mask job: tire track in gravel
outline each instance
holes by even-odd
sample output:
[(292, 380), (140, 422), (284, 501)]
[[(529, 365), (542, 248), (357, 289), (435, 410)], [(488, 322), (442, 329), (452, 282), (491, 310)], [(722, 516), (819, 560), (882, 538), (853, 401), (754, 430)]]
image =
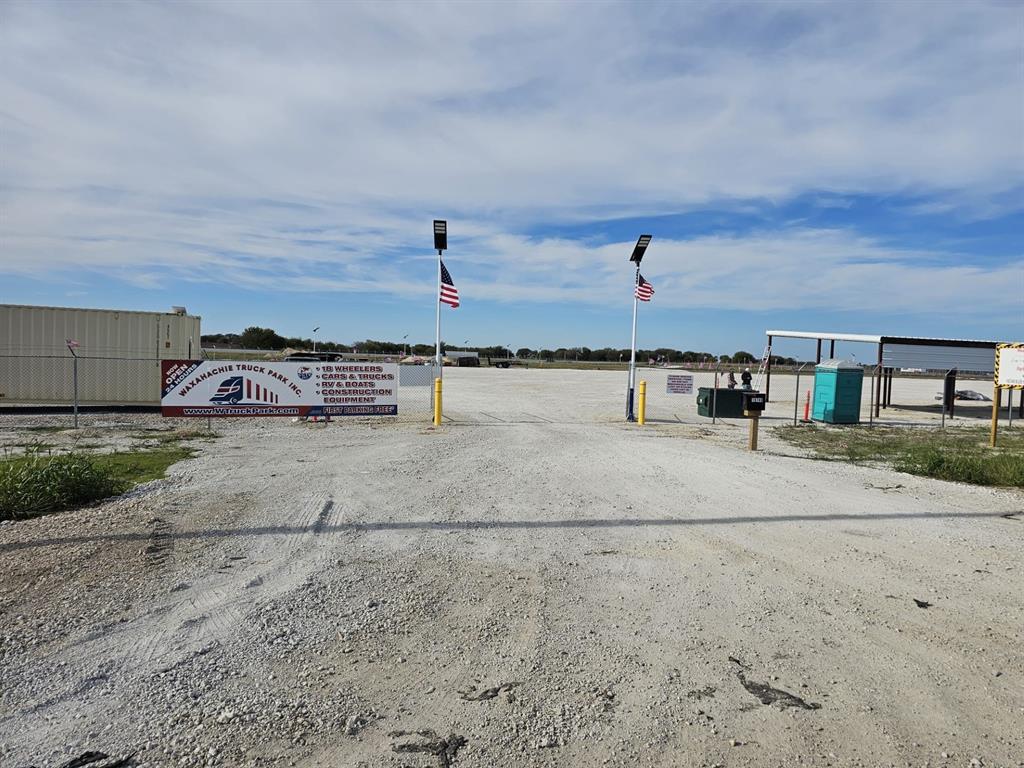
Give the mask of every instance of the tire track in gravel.
[[(189, 588), (157, 599), (146, 614), (134, 620), (110, 626), (102, 633), (89, 635), (73, 645), (72, 655), (65, 648), (55, 653), (60, 656), (74, 655), (74, 667), (84, 670), (93, 669), (112, 658), (119, 659), (115, 673), (111, 672), (111, 680), (151, 674), (185, 663), (218, 645), (229, 645), (237, 636), (242, 619), (249, 611), (252, 598), (245, 587), (256, 578), (262, 578), (261, 601), (295, 588), (316, 563), (302, 555), (304, 551), (316, 546), (316, 539), (329, 521), (333, 503), (326, 490), (313, 493), (310, 499), (295, 494), (290, 505), (274, 510), (300, 525), (302, 530), (284, 534), (285, 543), (250, 539), (235, 545), (252, 544), (257, 554), (274, 553), (270, 569), (252, 557), (247, 565), (228, 572), (220, 572), (201, 563), (178, 563), (171, 557), (173, 545), (160, 546), (156, 559), (148, 549), (143, 552), (160, 570), (152, 575), (162, 583), (186, 581)], [(34, 712), (69, 702), (92, 687), (68, 679), (69, 690), (30, 705), (26, 712)], [(153, 525), (158, 540), (173, 542), (173, 529), (169, 522), (155, 517)], [(34, 676), (34, 664), (24, 671)], [(172, 509), (177, 503), (171, 502), (165, 506)], [(85, 676), (86, 681), (97, 678)]]

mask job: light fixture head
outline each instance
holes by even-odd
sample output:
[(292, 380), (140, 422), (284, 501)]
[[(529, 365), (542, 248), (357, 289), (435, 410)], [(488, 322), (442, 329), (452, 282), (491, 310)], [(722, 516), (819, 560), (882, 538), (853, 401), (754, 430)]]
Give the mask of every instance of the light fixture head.
[(446, 220), (433, 220), (434, 234), (434, 248), (439, 251), (447, 250), (447, 224)]
[(644, 234), (639, 237), (635, 247), (629, 260), (636, 263), (639, 266), (647, 248), (652, 239), (652, 235)]

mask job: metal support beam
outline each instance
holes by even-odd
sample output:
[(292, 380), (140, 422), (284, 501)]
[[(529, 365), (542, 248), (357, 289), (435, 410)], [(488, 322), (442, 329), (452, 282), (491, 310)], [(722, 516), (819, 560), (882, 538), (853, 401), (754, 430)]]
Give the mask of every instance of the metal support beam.
[(817, 339), (816, 358), (816, 364), (821, 362), (822, 339)]
[(835, 340), (833, 339), (830, 343), (830, 359), (834, 359), (835, 357)]
[(887, 407), (891, 406), (892, 400), (892, 393), (894, 373), (894, 368), (889, 368), (888, 385), (887, 387), (886, 404)]
[(770, 334), (767, 338), (768, 344), (768, 349), (767, 351), (768, 357), (765, 374), (765, 400), (766, 404), (770, 402), (771, 361), (772, 353), (773, 337)]

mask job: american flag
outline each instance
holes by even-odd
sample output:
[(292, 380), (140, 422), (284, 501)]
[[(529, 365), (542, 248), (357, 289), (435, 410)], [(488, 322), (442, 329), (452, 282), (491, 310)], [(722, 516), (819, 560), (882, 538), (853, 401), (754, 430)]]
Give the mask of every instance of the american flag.
[(638, 281), (635, 290), (635, 297), (641, 301), (649, 302), (655, 292), (653, 286), (640, 275), (638, 273)]
[(78, 348), (81, 346), (77, 340), (70, 339), (66, 339), (66, 343), (68, 347), (73, 349)]
[(458, 290), (454, 284), (450, 274), (441, 261), (441, 273), (440, 302), (447, 304), (454, 308), (460, 307)]

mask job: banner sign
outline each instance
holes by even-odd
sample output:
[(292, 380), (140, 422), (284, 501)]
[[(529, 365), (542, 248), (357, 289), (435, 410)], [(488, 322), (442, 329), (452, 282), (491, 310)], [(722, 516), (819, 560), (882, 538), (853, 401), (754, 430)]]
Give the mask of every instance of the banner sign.
[(667, 378), (667, 394), (693, 394), (693, 387), (694, 377), (691, 375), (680, 375), (670, 374)]
[(1024, 344), (1001, 344), (996, 346), (995, 369), (995, 383), (997, 387), (1003, 388), (1020, 389), (1024, 388)]
[(332, 362), (287, 362), (164, 360), (161, 365), (161, 411), (163, 416), (191, 417), (292, 416), (397, 416), (398, 365), (394, 363)]

